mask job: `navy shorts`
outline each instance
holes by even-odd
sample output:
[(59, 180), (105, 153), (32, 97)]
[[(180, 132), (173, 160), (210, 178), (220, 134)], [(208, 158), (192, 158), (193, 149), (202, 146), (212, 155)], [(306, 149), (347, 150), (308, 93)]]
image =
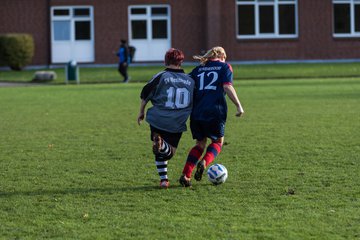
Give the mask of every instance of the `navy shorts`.
[(225, 130), (225, 122), (221, 121), (207, 121), (191, 120), (190, 122), (190, 126), (193, 138), (194, 139), (199, 140), (199, 141), (204, 139), (205, 138), (209, 138), (213, 140), (216, 140), (224, 136)]
[(153, 137), (154, 133), (158, 133), (167, 143), (176, 148), (177, 148), (182, 135), (182, 132), (178, 133), (172, 133), (162, 130), (156, 128), (150, 125), (151, 135), (150, 134), (151, 141), (153, 141)]

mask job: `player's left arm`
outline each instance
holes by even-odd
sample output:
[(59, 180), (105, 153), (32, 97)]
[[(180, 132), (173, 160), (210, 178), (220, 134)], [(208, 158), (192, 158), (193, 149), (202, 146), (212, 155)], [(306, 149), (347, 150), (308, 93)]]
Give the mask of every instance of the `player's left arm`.
[(240, 101), (238, 97), (235, 89), (232, 84), (233, 75), (233, 71), (231, 65), (229, 64), (227, 64), (227, 68), (225, 68), (225, 79), (223, 83), (223, 86), (224, 90), (230, 99), (234, 104), (236, 107), (237, 111), (236, 115), (237, 117), (241, 117), (244, 113), (244, 111)]
[(238, 97), (235, 89), (232, 84), (224, 84), (223, 86), (224, 90), (230, 99), (234, 104), (236, 107), (237, 111), (236, 115), (237, 117), (241, 117), (244, 113), (244, 111), (240, 101)]

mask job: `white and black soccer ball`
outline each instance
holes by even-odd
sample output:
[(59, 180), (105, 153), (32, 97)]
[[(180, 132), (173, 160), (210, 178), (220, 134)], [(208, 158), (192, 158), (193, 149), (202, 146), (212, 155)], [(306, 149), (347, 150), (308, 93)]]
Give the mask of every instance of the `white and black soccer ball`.
[(224, 165), (219, 164), (215, 164), (211, 166), (207, 169), (208, 180), (215, 185), (217, 185), (221, 184), (225, 182), (228, 176), (228, 172)]

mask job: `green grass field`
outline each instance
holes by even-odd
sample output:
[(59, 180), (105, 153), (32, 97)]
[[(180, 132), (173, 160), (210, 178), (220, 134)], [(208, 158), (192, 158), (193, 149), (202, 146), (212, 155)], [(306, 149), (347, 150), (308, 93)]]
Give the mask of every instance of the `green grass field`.
[(25, 87), (0, 88), (0, 239), (302, 239), (360, 239), (360, 78), (315, 78), (310, 79), (254, 80), (237, 80), (235, 86), (246, 113), (243, 119), (234, 118), (235, 110), (229, 101), (229, 113), (225, 138), (226, 143), (216, 161), (225, 165), (230, 173), (226, 184), (214, 187), (205, 179), (201, 182), (193, 182), (193, 189), (179, 187), (178, 181), (187, 153), (194, 143), (189, 132), (184, 134), (175, 157), (169, 163), (169, 176), (171, 187), (167, 190), (158, 189), (159, 182), (151, 150), (148, 124), (138, 126), (136, 122), (139, 106), (139, 94), (143, 83)]
[[(234, 78), (243, 80), (254, 79), (278, 79), (301, 78), (319, 78), (354, 77), (360, 77), (360, 63), (353, 62), (355, 63), (321, 63), (311, 64), (307, 63), (287, 64), (275, 64), (241, 65), (233, 64), (234, 74)], [(122, 81), (122, 78), (115, 67), (104, 67), (94, 68), (82, 67), (80, 64), (79, 69), (80, 83), (118, 83)], [(131, 82), (144, 82), (150, 80), (153, 75), (159, 71), (163, 70), (164, 66), (137, 66), (135, 64), (129, 66), (129, 74), (131, 77)], [(40, 70), (24, 70), (19, 72), (9, 71), (0, 71), (0, 81), (11, 82), (28, 82), (32, 81), (35, 72)], [(65, 84), (65, 68), (57, 68), (49, 70), (55, 71), (57, 75), (57, 79), (46, 84)], [(189, 65), (185, 65), (184, 68), (186, 72), (190, 72), (193, 66)], [(41, 69), (45, 71), (49, 69)]]

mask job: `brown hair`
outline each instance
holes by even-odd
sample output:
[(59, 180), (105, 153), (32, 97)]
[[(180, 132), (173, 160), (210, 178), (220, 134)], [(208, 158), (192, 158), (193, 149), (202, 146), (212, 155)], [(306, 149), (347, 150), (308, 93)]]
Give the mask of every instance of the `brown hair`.
[(224, 57), (226, 60), (226, 53), (224, 49), (225, 48), (219, 47), (221, 46), (217, 46), (207, 51), (207, 53), (201, 56), (202, 55), (194, 55), (192, 59), (199, 60), (202, 65), (206, 63), (207, 61), (211, 59), (220, 58)]
[(171, 48), (166, 52), (165, 57), (165, 65), (168, 66), (170, 65), (181, 66), (182, 63), (184, 59), (184, 55), (182, 51), (174, 48)]

